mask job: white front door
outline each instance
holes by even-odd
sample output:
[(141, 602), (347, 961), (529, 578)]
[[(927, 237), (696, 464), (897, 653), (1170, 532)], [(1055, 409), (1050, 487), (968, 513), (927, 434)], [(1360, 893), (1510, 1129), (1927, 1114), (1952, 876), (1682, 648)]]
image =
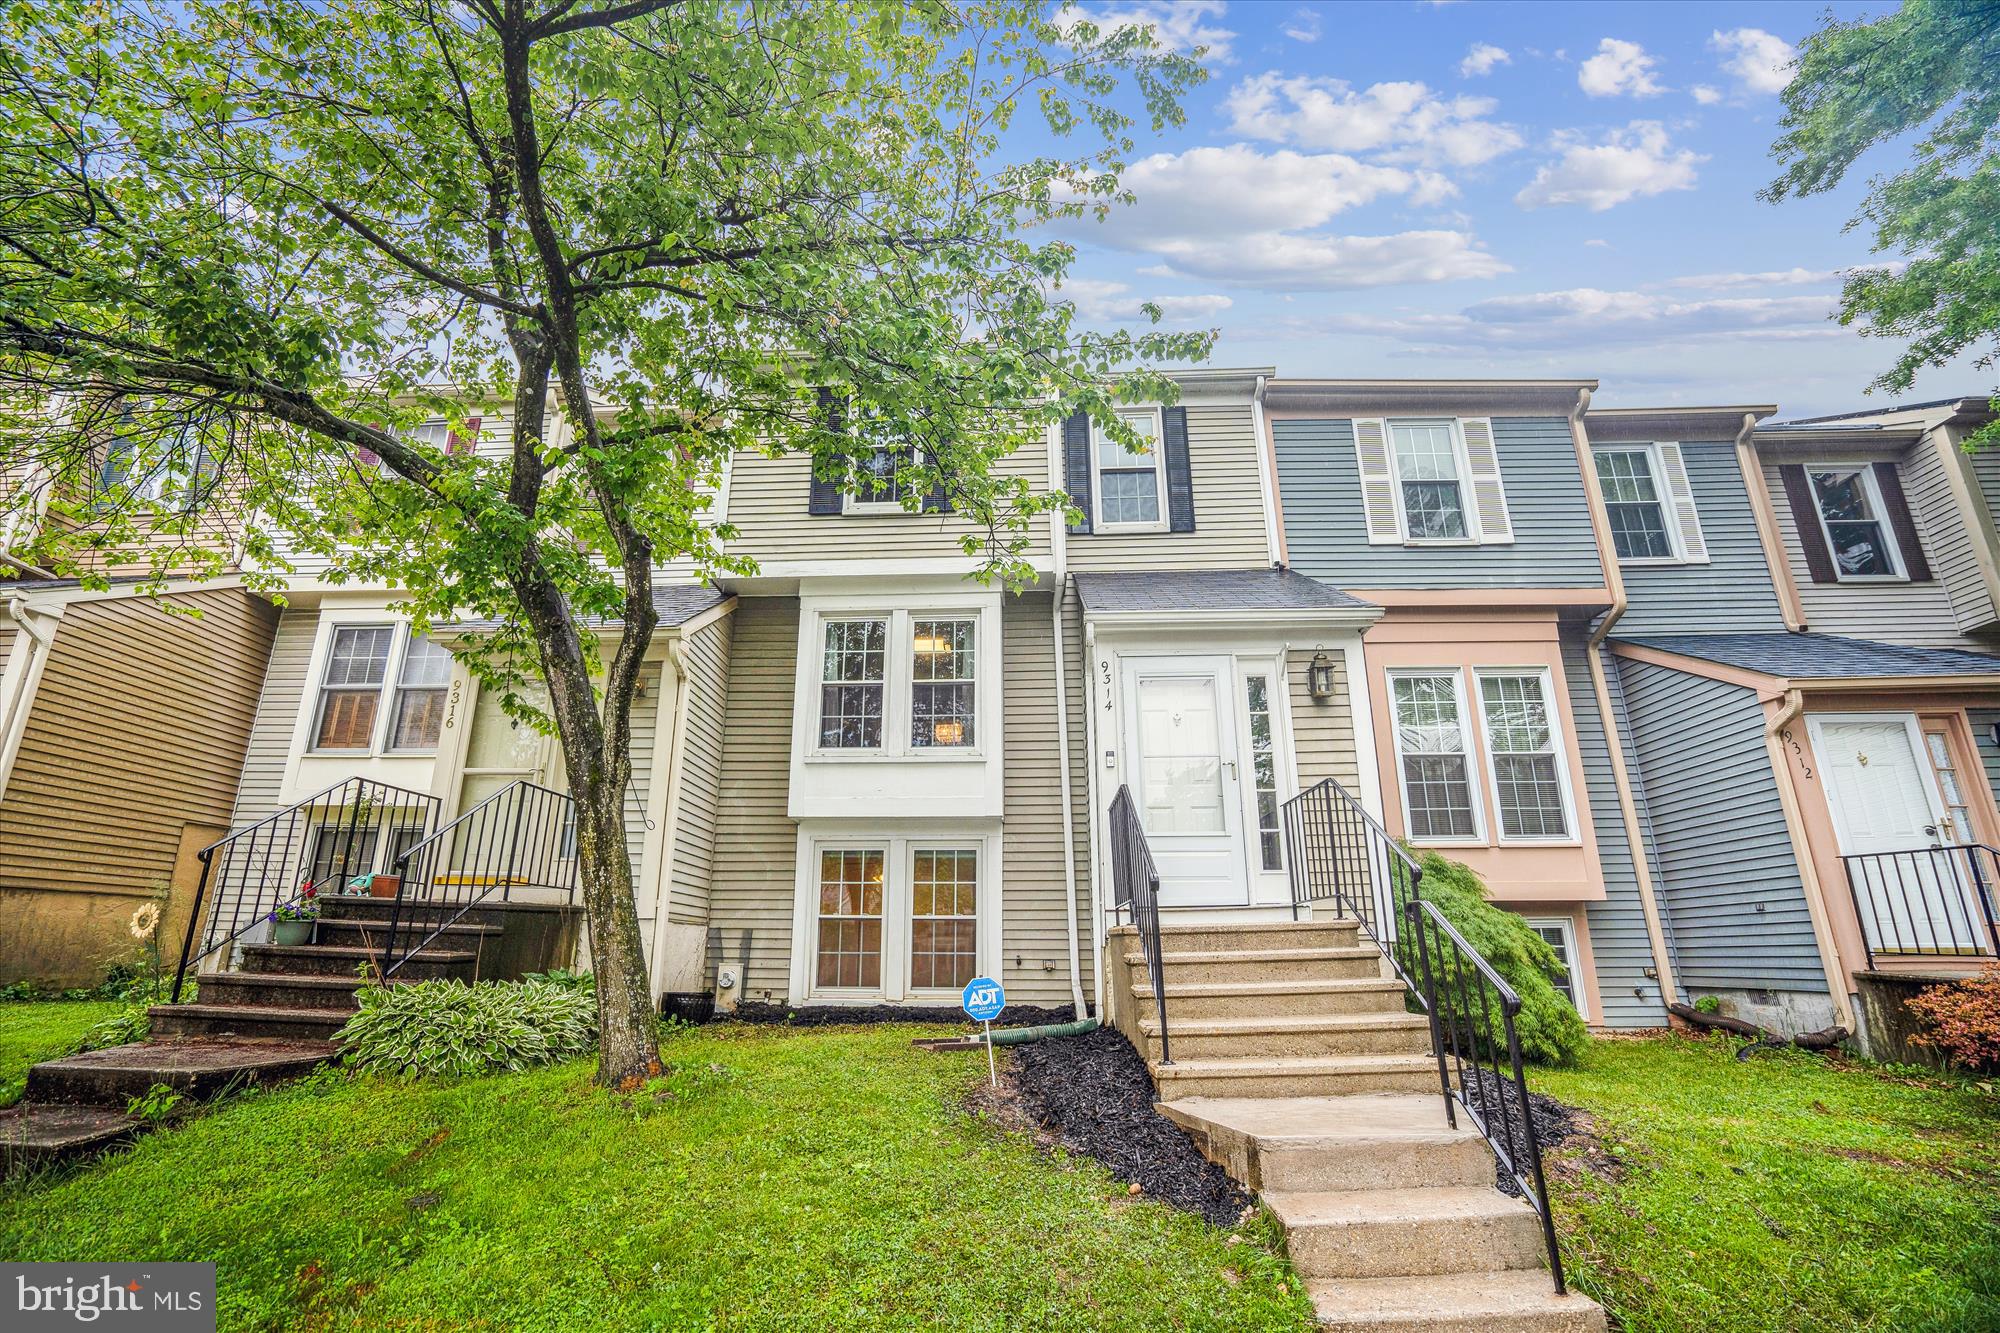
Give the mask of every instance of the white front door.
[(1923, 741), (1916, 717), (1910, 714), (1808, 716), (1810, 733), (1824, 772), (1832, 815), (1862, 920), (1871, 947), (1879, 951), (1950, 952), (1978, 946), (1967, 864), (1960, 854), (1941, 850), (1944, 810), (1921, 749)]
[(1161, 880), (1161, 904), (1166, 907), (1242, 906), (1249, 902), (1249, 890), (1242, 834), (1242, 798), (1233, 699), (1233, 664), (1229, 657), (1127, 657), (1124, 669), (1127, 776)]

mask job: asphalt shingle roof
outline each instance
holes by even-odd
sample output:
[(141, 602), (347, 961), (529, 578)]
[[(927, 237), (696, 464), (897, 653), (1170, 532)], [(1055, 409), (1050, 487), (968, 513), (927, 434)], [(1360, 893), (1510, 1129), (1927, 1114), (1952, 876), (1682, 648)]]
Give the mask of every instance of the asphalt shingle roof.
[[(714, 588), (699, 584), (656, 584), (652, 591), (652, 600), (659, 617), (659, 628), (668, 628), (683, 624), (722, 602), (726, 595)], [(451, 629), (465, 631), (481, 631), (499, 628), (499, 622), (487, 620), (452, 623)], [(594, 627), (619, 624), (618, 618), (603, 619), (586, 616), (581, 623)]]
[(1614, 640), (1775, 676), (1801, 679), (1944, 675), (1993, 675), (2000, 683), (2000, 657), (1957, 650), (1909, 647), (1823, 634), (1778, 632), (1676, 635), (1613, 635)]
[(1236, 570), (1076, 573), (1077, 588), (1086, 612), (1116, 612), (1234, 610), (1298, 611), (1340, 609), (1368, 609), (1373, 606), (1308, 577), (1280, 567)]

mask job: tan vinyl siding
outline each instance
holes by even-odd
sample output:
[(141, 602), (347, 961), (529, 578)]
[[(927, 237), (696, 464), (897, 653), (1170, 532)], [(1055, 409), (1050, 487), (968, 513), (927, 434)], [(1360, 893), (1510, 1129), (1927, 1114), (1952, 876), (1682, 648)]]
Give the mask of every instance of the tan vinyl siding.
[(686, 637), (682, 651), (683, 668), (688, 674), (686, 715), (682, 721), (684, 740), (674, 779), (679, 785), (678, 811), (671, 856), (669, 921), (681, 924), (703, 924), (709, 920), (722, 772), (733, 617), (724, 617)]
[(1352, 709), (1344, 655), (1330, 653), (1335, 669), (1335, 694), (1325, 701), (1312, 699), (1307, 678), (1314, 653), (1308, 649), (1288, 653), (1289, 698), (1300, 789), (1308, 788), (1328, 777), (1336, 778), (1346, 789), (1358, 795), (1360, 789)]
[[(630, 746), (631, 774), (622, 805), (628, 851), (635, 879), (641, 872), (641, 863), (647, 836), (647, 807), (655, 754), (661, 747), (659, 732), (660, 694), (665, 673), (660, 667), (649, 667), (641, 671), (640, 682), (644, 692), (633, 699), (630, 714)], [(642, 897), (642, 906), (648, 909), (640, 919), (650, 927), (652, 897)], [(561, 770), (560, 750), (552, 768)]]
[(318, 627), (318, 612), (309, 610), (288, 610), (281, 614), (263, 680), (231, 820), (231, 829), (240, 829), (277, 812), (283, 805), (281, 798), (294, 732), (307, 690), (306, 679)]
[[(804, 454), (788, 454), (775, 458), (743, 451), (732, 458), (727, 496), (728, 519), (742, 534), (730, 546), (731, 554), (752, 556), (762, 565), (803, 561), (906, 559), (963, 559), (960, 538), (974, 530), (965, 519), (943, 513), (811, 515), (808, 511), (812, 459)], [(1048, 490), (1047, 448), (1039, 439), (1019, 449), (996, 468), (1003, 475), (1025, 477), (1036, 493)], [(1027, 558), (1046, 560), (1050, 553), (1048, 520), (1039, 517), (1031, 521)]]
[(1903, 483), (1912, 513), (1923, 535), (1933, 571), (1947, 594), (1956, 624), (1961, 629), (1989, 625), (1996, 617), (1995, 603), (1977, 558), (1974, 531), (1963, 513), (1947, 469), (1957, 465), (1939, 452), (1957, 448), (1945, 431), (1934, 432), (1911, 452), (1903, 467)]
[(1194, 533), (1072, 534), (1067, 538), (1067, 559), (1073, 570), (1260, 568), (1273, 563), (1267, 535), (1260, 467), (1260, 448), (1249, 401), (1224, 404), (1191, 403), (1186, 407), (1195, 523)]
[(11, 653), (13, 641), (18, 631), (11, 626), (0, 627), (0, 675), (4, 675)]
[[(1071, 1003), (1061, 797), (1060, 749), (1054, 678), (1053, 597), (1035, 594), (1007, 598), (1003, 608), (1005, 768), (1002, 849), (1002, 981), (1012, 1002), (1052, 1005)], [(1082, 700), (1076, 673), (1065, 675), (1071, 719), (1081, 717)], [(1079, 908), (1079, 924), (1087, 915), (1087, 906)]]
[(735, 613), (722, 759), (720, 810), (717, 819), (711, 919), (719, 931), (718, 965), (744, 967), (744, 997), (750, 1000), (784, 1002), (789, 992), (790, 953), (795, 896), (796, 822), (786, 815), (799, 608), (796, 598), (761, 598), (742, 601)]
[[(1977, 647), (1958, 633), (1951, 600), (1944, 581), (1814, 583), (1799, 539), (1798, 522), (1787, 500), (1779, 466), (1765, 466), (1767, 487), (1774, 498), (1773, 510), (1810, 631), (1818, 633), (1929, 647)], [(1917, 523), (1928, 561), (1933, 559), (1933, 545), (1924, 522)], [(1902, 475), (1906, 491), (1912, 486), (1907, 468)]]

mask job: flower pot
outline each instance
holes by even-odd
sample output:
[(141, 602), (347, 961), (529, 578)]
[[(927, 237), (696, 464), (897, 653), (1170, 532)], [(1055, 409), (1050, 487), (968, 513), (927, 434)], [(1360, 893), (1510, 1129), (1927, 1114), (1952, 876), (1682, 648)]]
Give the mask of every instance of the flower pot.
[(273, 943), (280, 945), (300, 945), (312, 943), (315, 922), (307, 920), (279, 921), (273, 923)]
[(395, 898), (399, 893), (401, 881), (399, 876), (377, 874), (372, 877), (369, 887), (370, 895), (377, 898)]

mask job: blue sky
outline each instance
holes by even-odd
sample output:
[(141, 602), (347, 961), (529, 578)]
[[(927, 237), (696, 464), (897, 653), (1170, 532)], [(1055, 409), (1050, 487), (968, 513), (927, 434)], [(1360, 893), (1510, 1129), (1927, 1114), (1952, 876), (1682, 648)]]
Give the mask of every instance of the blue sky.
[[(1139, 204), (1076, 234), (1082, 253), (1064, 292), (1095, 325), (1132, 320), (1139, 299), (1160, 300), (1178, 325), (1221, 328), (1213, 365), (1272, 365), (1293, 376), (1597, 376), (1601, 405), (1777, 402), (1784, 417), (1876, 406), (1862, 388), (1889, 363), (1895, 346), (1830, 323), (1841, 269), (1873, 262), (1865, 234), (1844, 232), (1868, 175), (1906, 161), (1907, 145), (1880, 153), (1835, 194), (1770, 206), (1754, 196), (1771, 179), (1785, 61), (1826, 10), (1822, 4), (1287, 3), (1283, 0), (1088, 0), (1076, 7), (1098, 22), (1148, 21), (1170, 46), (1208, 45), (1209, 81), (1191, 95), (1184, 128), (1144, 140), (1125, 178)], [(1923, 377), (1916, 397), (1990, 391), (1994, 376), (1962, 364)], [(1835, 4), (1842, 18), (1883, 8)]]

